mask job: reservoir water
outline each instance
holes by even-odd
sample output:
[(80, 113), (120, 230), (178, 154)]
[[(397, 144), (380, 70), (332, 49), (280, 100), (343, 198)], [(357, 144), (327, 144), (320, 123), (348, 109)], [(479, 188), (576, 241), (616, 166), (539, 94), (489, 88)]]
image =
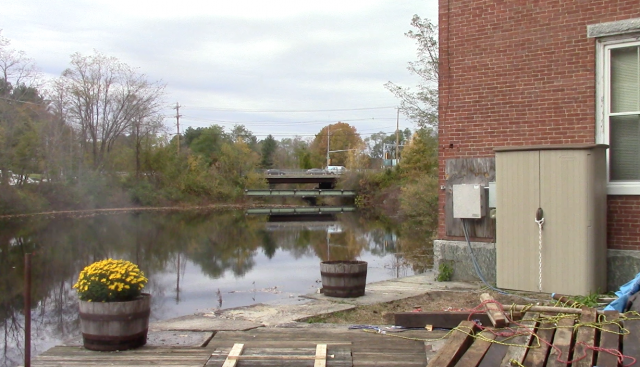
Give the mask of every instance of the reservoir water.
[(11, 367), (23, 364), (24, 336), (24, 253), (32, 253), (32, 357), (63, 341), (80, 336), (76, 293), (72, 288), (83, 266), (104, 258), (125, 259), (137, 263), (149, 279), (145, 291), (152, 295), (151, 322), (191, 314), (268, 302), (301, 302), (298, 296), (317, 292), (321, 287), (320, 262), (328, 260), (363, 260), (368, 262), (367, 283), (420, 273), (432, 267), (432, 253), (427, 232), (403, 229), (392, 224), (363, 218), (358, 213), (344, 213), (331, 217), (308, 218), (303, 221), (273, 222), (268, 217), (247, 215), (242, 211), (209, 212), (203, 211), (154, 212), (71, 215), (0, 220), (0, 313), (2, 340), (0, 348), (2, 367)]

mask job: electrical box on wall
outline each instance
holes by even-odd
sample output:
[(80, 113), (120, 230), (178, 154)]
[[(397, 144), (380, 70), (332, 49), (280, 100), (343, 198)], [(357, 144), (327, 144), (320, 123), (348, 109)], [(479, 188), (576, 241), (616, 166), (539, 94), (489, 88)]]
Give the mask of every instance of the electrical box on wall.
[(484, 189), (483, 185), (475, 184), (461, 184), (457, 185), (453, 185), (453, 218), (465, 218), (478, 219), (483, 217), (484, 209)]
[(496, 203), (497, 203), (496, 196), (497, 191), (496, 190), (496, 182), (489, 182), (488, 191), (488, 192), (489, 197), (488, 198), (489, 208), (497, 208)]

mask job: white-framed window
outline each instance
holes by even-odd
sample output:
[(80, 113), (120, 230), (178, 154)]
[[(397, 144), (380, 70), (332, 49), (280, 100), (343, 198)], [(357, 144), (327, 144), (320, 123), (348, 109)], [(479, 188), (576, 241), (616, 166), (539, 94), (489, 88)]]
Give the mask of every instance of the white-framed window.
[(608, 195), (640, 195), (640, 33), (617, 35), (596, 39), (596, 98), (597, 102), (596, 109), (596, 142), (610, 145), (607, 154), (608, 176)]

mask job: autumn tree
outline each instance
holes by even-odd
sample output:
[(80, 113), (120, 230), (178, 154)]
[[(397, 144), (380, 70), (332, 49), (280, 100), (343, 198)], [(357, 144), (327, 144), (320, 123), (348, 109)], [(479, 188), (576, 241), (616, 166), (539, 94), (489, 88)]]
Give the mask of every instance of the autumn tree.
[(96, 52), (88, 57), (75, 52), (71, 57), (71, 67), (64, 71), (59, 81), (65, 91), (64, 114), (78, 128), (82, 149), (89, 155), (93, 169), (100, 169), (103, 165), (105, 158), (110, 152), (118, 138), (131, 130), (136, 123), (155, 123), (159, 117), (164, 86), (157, 82), (149, 82), (145, 76), (116, 58)]
[[(337, 123), (326, 126), (316, 135), (310, 147), (312, 163), (318, 167), (322, 167), (326, 165), (346, 165), (349, 150), (359, 148), (363, 142), (355, 127), (343, 122), (337, 122)], [(330, 157), (327, 162), (327, 155)]]
[(438, 32), (437, 25), (432, 24), (429, 19), (422, 19), (418, 15), (414, 15), (410, 24), (416, 29), (408, 31), (405, 35), (417, 42), (417, 60), (408, 63), (407, 70), (420, 78), (420, 83), (414, 88), (400, 86), (390, 81), (383, 85), (399, 99), (402, 113), (421, 127), (437, 128), (438, 122)]
[(414, 134), (412, 138), (404, 148), (400, 167), (404, 175), (412, 177), (422, 174), (437, 176), (438, 160), (438, 153), (437, 149), (438, 143), (437, 137), (435, 133), (432, 129), (425, 128), (423, 129), (418, 129)]

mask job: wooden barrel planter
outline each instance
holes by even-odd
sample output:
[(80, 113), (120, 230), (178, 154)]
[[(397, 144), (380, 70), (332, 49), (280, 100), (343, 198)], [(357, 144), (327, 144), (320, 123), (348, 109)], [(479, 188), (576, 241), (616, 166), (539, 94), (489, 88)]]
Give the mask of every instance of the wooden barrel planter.
[(365, 291), (367, 270), (368, 265), (366, 261), (325, 261), (320, 264), (323, 290), (323, 294), (327, 296), (345, 298), (359, 297), (364, 295)]
[(151, 296), (144, 292), (137, 300), (123, 302), (95, 302), (79, 301), (81, 328), (85, 349), (99, 351), (111, 351), (131, 349), (146, 345), (150, 311), (150, 302)]

